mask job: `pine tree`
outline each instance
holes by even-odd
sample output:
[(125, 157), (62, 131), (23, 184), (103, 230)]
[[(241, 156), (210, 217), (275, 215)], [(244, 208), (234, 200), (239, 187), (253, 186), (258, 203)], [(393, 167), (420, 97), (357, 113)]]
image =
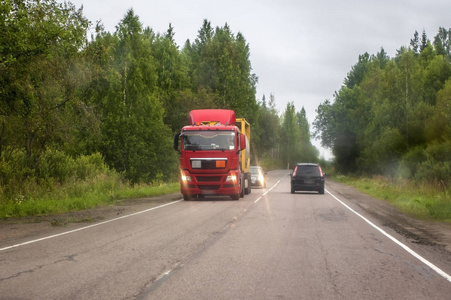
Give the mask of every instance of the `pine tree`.
[(428, 41), (426, 33), (424, 29), (423, 30), (422, 36), (421, 38), (420, 53), (424, 51), (423, 50), (427, 47), (429, 41)]
[(415, 31), (414, 36), (414, 38), (410, 40), (410, 44), (411, 48), (415, 55), (418, 55), (419, 53), (419, 35), (417, 31)]

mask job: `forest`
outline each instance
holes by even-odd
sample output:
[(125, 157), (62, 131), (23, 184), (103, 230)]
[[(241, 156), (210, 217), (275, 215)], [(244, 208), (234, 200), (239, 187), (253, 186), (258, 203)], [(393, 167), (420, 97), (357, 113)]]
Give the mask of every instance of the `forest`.
[(187, 123), (189, 110), (208, 108), (233, 109), (238, 117), (246, 117), (252, 128), (251, 148), (252, 162), (268, 169), (287, 168), (300, 161), (318, 162), (319, 151), (310, 143), (314, 136), (333, 151), (336, 171), (344, 173), (375, 174), (438, 182), (449, 187), (451, 175), (451, 69), (450, 64), (451, 32), (442, 28), (431, 43), (424, 32), (421, 39), (416, 32), (409, 47), (401, 47), (395, 58), (389, 58), (382, 48), (376, 55), (362, 54), (344, 79), (344, 83), (331, 101), (327, 100), (318, 107), (312, 133), (303, 107), (296, 110), (294, 98), (281, 113), (276, 108), (274, 94), (257, 99), (256, 92), (259, 77), (252, 72), (251, 52), (243, 33), (234, 33), (228, 24), (215, 27), (207, 20), (199, 20), (201, 25), (195, 41), (188, 40), (181, 46), (174, 42), (175, 29), (170, 25), (166, 32), (159, 33), (143, 25), (133, 10), (128, 10), (113, 32), (106, 32), (99, 21), (94, 24), (83, 15), (83, 10), (69, 3), (60, 3), (54, 0), (29, 1), (23, 0), (3, 0), (0, 7), (0, 202), (20, 203), (44, 197), (66, 197), (69, 190), (76, 196), (93, 190), (95, 185), (102, 185), (104, 190), (113, 190), (120, 182), (135, 185), (177, 181), (179, 174), (177, 152), (172, 149), (173, 136)]
[(421, 37), (416, 30), (408, 46), (401, 47), (394, 58), (388, 57), (383, 48), (375, 55), (363, 54), (359, 56), (358, 61), (348, 73), (341, 88), (334, 95), (333, 101), (325, 100), (317, 109), (317, 115), (313, 125), (315, 135), (319, 137), (323, 145), (331, 148), (335, 158), (334, 164), (337, 171), (343, 173), (382, 175), (392, 178), (399, 178), (434, 183), (443, 190), (449, 189), (451, 180), (451, 29), (439, 28), (438, 33), (431, 43), (424, 30)]
[(145, 27), (132, 9), (126, 12), (118, 24), (114, 33), (106, 32), (100, 22), (94, 24), (85, 18), (82, 10), (69, 3), (60, 3), (54, 0), (31, 1), (7, 0), (0, 3), (0, 201), (28, 201), (50, 194), (79, 185), (85, 186), (98, 181), (112, 189), (120, 181), (132, 185), (176, 181), (179, 175), (177, 152), (172, 149), (173, 135), (187, 124), (189, 111), (193, 109), (210, 108), (233, 109), (238, 117), (245, 117), (252, 125), (251, 144), (253, 163), (275, 168), (300, 160), (317, 161), (318, 152), (310, 141), (310, 130), (304, 109), (296, 110), (293, 103), (288, 104), (285, 112), (281, 116), (275, 107), (275, 96), (256, 100), (256, 85), (259, 79), (252, 71), (249, 46), (242, 33), (233, 33), (228, 24), (214, 28), (208, 20), (200, 20), (201, 27), (194, 42), (188, 41), (181, 47), (174, 42), (174, 28), (170, 25), (165, 33), (156, 33), (149, 27)]

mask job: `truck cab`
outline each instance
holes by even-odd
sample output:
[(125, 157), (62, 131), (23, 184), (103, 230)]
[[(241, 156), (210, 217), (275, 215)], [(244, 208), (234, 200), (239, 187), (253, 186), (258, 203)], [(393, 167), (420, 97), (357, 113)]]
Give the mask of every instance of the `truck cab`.
[(227, 195), (236, 201), (250, 191), (250, 175), (247, 181), (242, 170), (242, 152), (246, 150), (247, 138), (236, 125), (235, 113), (230, 110), (218, 110), (195, 110), (190, 112), (189, 120), (190, 124), (182, 128), (181, 132), (174, 137), (174, 149), (180, 151), (180, 180), (181, 192), (185, 200), (206, 195)]

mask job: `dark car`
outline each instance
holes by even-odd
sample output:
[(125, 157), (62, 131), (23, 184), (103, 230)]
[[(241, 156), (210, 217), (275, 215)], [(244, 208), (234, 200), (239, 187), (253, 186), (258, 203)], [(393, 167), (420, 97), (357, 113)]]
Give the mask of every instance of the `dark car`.
[(264, 171), (262, 167), (258, 166), (252, 166), (250, 167), (251, 175), (251, 184), (254, 186), (259, 186), (265, 188), (266, 186), (265, 172)]
[(291, 175), (291, 194), (295, 193), (297, 191), (318, 191), (320, 194), (324, 194), (324, 189), (325, 183), (324, 174), (321, 168), (318, 164), (308, 163), (297, 163)]

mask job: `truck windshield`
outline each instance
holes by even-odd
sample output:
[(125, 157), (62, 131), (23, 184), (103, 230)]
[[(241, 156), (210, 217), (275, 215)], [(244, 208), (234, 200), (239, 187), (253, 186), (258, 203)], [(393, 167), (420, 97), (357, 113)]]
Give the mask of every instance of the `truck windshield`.
[(184, 150), (234, 150), (235, 148), (235, 131), (199, 130), (188, 130), (183, 132), (182, 136), (183, 146)]

